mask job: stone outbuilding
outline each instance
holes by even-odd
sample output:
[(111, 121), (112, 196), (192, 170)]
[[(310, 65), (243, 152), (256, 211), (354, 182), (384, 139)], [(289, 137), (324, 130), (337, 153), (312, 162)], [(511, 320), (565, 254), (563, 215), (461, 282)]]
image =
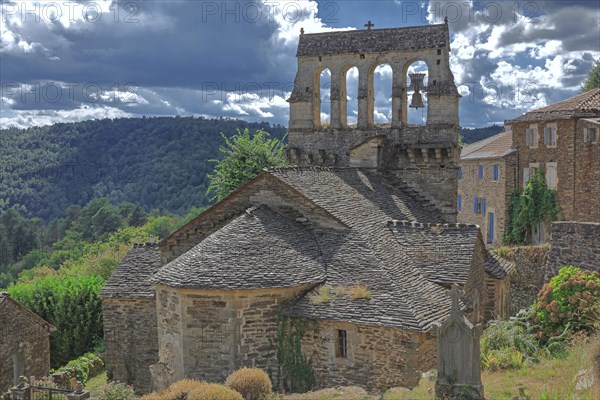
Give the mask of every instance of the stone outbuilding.
[(129, 250), (107, 282), (101, 293), (104, 321), (105, 354), (107, 375), (110, 380), (115, 380), (133, 385), (137, 392), (148, 392), (151, 388), (151, 379), (148, 366), (158, 361), (158, 344), (155, 290), (149, 279), (160, 267), (160, 252), (157, 244), (136, 244)]
[(56, 328), (12, 298), (8, 293), (0, 292), (0, 393), (4, 393), (8, 388), (18, 383), (19, 376), (47, 376), (50, 371), (50, 343), (49, 336)]
[(517, 154), (512, 145), (512, 132), (509, 127), (505, 127), (505, 131), (486, 139), (465, 146), (461, 151), (458, 174), (458, 181), (457, 218), (459, 222), (475, 224), (480, 226), (486, 245), (490, 247), (497, 247), (502, 245), (505, 228), (508, 218), (508, 209), (510, 197), (517, 186)]

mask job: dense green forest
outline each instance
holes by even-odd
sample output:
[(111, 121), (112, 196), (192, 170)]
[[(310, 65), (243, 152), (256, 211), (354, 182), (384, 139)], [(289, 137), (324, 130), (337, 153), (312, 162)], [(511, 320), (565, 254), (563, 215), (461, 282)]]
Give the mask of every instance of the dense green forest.
[(461, 128), (460, 133), (462, 137), (462, 144), (470, 144), (487, 138), (497, 134), (503, 131), (504, 127), (500, 125), (490, 125), (490, 126), (479, 128)]
[(191, 207), (207, 206), (209, 202), (206, 191), (209, 184), (207, 175), (215, 165), (208, 161), (219, 157), (218, 147), (224, 143), (220, 133), (231, 136), (239, 129), (247, 128), (252, 132), (262, 129), (270, 133), (272, 137), (283, 138), (287, 129), (281, 125), (273, 126), (267, 123), (250, 123), (240, 120), (187, 117), (160, 117), (156, 118), (137, 118), (109, 119), (57, 124), (50, 126), (21, 129), (15, 128), (0, 130), (0, 214), (11, 207), (26, 217), (38, 217), (45, 221), (64, 216), (70, 205), (84, 205), (96, 198), (105, 197), (113, 204), (128, 202), (138, 204), (145, 210), (159, 209), (184, 215)]

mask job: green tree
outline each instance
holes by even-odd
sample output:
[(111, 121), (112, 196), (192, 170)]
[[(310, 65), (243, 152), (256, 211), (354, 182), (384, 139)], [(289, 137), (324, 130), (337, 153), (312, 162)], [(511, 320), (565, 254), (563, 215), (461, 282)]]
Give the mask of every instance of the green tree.
[(128, 221), (128, 225), (131, 226), (140, 226), (144, 225), (147, 221), (147, 216), (143, 209), (142, 209), (139, 205), (134, 208), (129, 217)]
[(539, 169), (535, 174), (530, 178), (526, 186), (522, 191), (518, 189), (513, 193), (510, 199), (508, 213), (509, 219), (505, 233), (505, 242), (512, 244), (519, 244), (530, 243), (533, 229), (541, 222), (549, 223), (557, 219), (559, 209), (556, 197), (556, 190), (548, 189), (545, 177)]
[(221, 135), (225, 141), (225, 145), (220, 146), (219, 151), (224, 157), (220, 160), (210, 160), (217, 163), (213, 174), (209, 174), (210, 184), (206, 194), (214, 194), (210, 199), (219, 201), (240, 186), (260, 173), (265, 167), (277, 167), (286, 165), (283, 142), (276, 138), (270, 139), (268, 133), (262, 130), (257, 130), (253, 136), (247, 128), (242, 131), (237, 130), (237, 134), (228, 139), (222, 132)]
[(597, 60), (592, 68), (588, 74), (588, 76), (582, 85), (581, 89), (581, 93), (584, 93), (595, 88), (600, 88), (600, 60)]

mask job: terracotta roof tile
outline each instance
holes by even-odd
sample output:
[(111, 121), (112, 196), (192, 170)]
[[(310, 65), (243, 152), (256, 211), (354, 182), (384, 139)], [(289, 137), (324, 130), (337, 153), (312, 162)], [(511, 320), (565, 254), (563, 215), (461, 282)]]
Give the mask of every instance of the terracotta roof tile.
[(528, 112), (517, 118), (513, 121), (533, 121), (538, 120), (561, 119), (592, 117), (600, 116), (600, 88), (596, 88), (581, 94), (577, 95), (568, 99)]
[(480, 141), (465, 146), (461, 151), (461, 160), (489, 159), (490, 158), (500, 158), (510, 154), (516, 151), (512, 144), (512, 131), (506, 131)]

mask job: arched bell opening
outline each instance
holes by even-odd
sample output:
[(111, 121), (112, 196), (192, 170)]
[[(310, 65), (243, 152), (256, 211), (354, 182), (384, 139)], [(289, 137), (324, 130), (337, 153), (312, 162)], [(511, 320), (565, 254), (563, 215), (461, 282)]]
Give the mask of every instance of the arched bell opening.
[(375, 126), (391, 126), (392, 120), (392, 91), (393, 71), (390, 64), (380, 64), (373, 70), (373, 112), (372, 121)]
[(423, 61), (415, 61), (406, 67), (405, 90), (406, 95), (403, 104), (404, 123), (411, 125), (425, 125), (427, 122), (428, 100), (427, 102), (428, 70), (428, 65)]
[(340, 107), (341, 123), (342, 127), (356, 127), (358, 120), (358, 100), (359, 78), (359, 68), (355, 67), (348, 67), (344, 70), (342, 70), (340, 86)]

